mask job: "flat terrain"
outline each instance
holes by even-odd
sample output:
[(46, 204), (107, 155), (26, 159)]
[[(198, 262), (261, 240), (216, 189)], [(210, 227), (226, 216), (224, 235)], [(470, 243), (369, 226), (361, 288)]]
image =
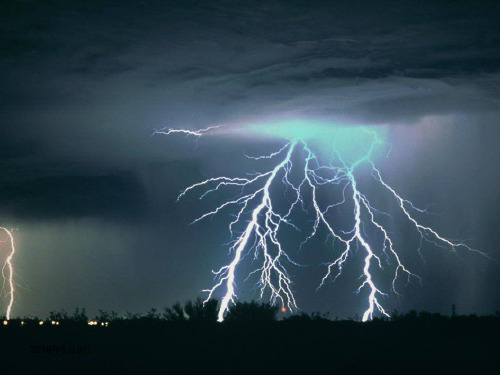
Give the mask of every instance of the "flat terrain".
[(281, 321), (255, 322), (229, 322), (221, 324), (209, 322), (177, 322), (140, 319), (109, 322), (109, 326), (90, 326), (86, 323), (62, 322), (58, 326), (47, 322), (41, 326), (36, 322), (25, 322), (22, 327), (19, 321), (11, 321), (7, 326), (0, 326), (0, 348), (3, 374), (74, 374), (78, 373), (141, 374), (240, 374), (244, 373), (261, 374), (484, 374), (500, 373), (500, 319), (496, 317), (458, 317), (442, 319), (407, 319), (400, 321), (377, 321), (366, 323), (347, 321), (330, 321), (323, 319), (298, 318)]

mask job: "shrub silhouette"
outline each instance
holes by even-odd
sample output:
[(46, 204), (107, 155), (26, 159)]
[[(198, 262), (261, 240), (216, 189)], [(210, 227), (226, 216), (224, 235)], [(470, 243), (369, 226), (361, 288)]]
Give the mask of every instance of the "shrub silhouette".
[(215, 322), (217, 319), (217, 312), (218, 300), (212, 300), (205, 302), (199, 298), (194, 301), (188, 301), (182, 306), (178, 303), (174, 304), (171, 308), (166, 307), (163, 316), (166, 320), (176, 322), (188, 321), (195, 322)]
[(87, 323), (88, 319), (85, 308), (76, 308), (74, 314), (69, 316), (69, 313), (64, 310), (58, 311), (51, 311), (49, 314), (49, 319), (53, 321), (65, 322), (76, 323)]
[(268, 303), (258, 303), (254, 301), (250, 302), (236, 302), (230, 309), (226, 317), (226, 322), (241, 322), (260, 323), (271, 322), (275, 321), (279, 308), (278, 306), (274, 306)]
[(70, 320), (70, 318), (68, 314), (65, 310), (60, 310), (62, 311), (50, 311), (49, 315), (49, 319), (53, 321), (66, 321)]
[(163, 315), (166, 320), (175, 322), (186, 321), (187, 321), (187, 316), (185, 315), (183, 307), (178, 303), (175, 303), (171, 308), (167, 307), (165, 307), (165, 311)]
[(80, 308), (76, 308), (74, 313), (72, 317), (72, 320), (76, 322), (87, 322), (88, 318), (86, 314), (86, 312), (85, 308), (79, 309)]
[(201, 299), (197, 299), (195, 302), (190, 301), (185, 304), (184, 310), (190, 321), (211, 321), (215, 322), (217, 319), (217, 314), (218, 300), (211, 300), (204, 303)]
[(107, 322), (119, 320), (118, 314), (114, 311), (110, 311), (110, 312), (102, 310), (99, 310), (99, 314), (96, 316), (95, 320), (101, 322)]

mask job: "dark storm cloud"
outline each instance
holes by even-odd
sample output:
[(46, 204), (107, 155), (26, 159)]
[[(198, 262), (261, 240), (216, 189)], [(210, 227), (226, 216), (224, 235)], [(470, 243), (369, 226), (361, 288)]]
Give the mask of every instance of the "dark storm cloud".
[(128, 146), (132, 157), (149, 158), (152, 154), (145, 137), (155, 128), (170, 124), (193, 126), (283, 114), (329, 115), (367, 122), (410, 122), (429, 114), (498, 109), (499, 90), (500, 32), (496, 18), (497, 2), (457, 2), (453, 1), (413, 2), (317, 2), (314, 6), (303, 2), (253, 2), (249, 5), (237, 2), (149, 2), (139, 5), (135, 2), (123, 2), (118, 6), (103, 2), (24, 1), (4, 4), (2, 42), (2, 117), (18, 130), (7, 132), (10, 138), (30, 141), (36, 137), (50, 152), (75, 155), (94, 149), (89, 157), (122, 159)]

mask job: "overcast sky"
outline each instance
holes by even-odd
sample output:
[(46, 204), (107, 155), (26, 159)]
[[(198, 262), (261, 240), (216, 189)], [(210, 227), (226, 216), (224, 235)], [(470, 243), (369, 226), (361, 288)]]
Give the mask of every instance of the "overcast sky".
[[(500, 4), (496, 1), (249, 1), (7, 1), (0, 4), (0, 225), (14, 228), (19, 250), (15, 260), (19, 287), (13, 315), (46, 314), (51, 310), (85, 307), (90, 310), (143, 311), (196, 297), (213, 282), (211, 272), (227, 262), (227, 214), (193, 226), (188, 223), (218, 200), (201, 203), (194, 196), (175, 204), (179, 190), (202, 179), (226, 173), (234, 177), (259, 168), (244, 158), (244, 151), (272, 152), (281, 142), (253, 142), (248, 139), (200, 139), (198, 143), (182, 136), (151, 136), (155, 129), (166, 127), (199, 128), (220, 123), (228, 128), (246, 123), (266, 123), (277, 118), (325, 119), (332, 124), (387, 125), (391, 154), (378, 165), (385, 177), (403, 196), (422, 206), (432, 204), (433, 214), (422, 220), (450, 238), (462, 240), (491, 255), (491, 260), (461, 251), (455, 255), (438, 248), (426, 247), (421, 261), (409, 227), (397, 234), (402, 252), (424, 281), (404, 288), (401, 299), (393, 296), (383, 301), (389, 310), (424, 309), (449, 313), (454, 302), (459, 313), (492, 313), (500, 308), (499, 236), (500, 210), (500, 126)], [(360, 264), (353, 262), (347, 276), (317, 292), (315, 288), (324, 270), (311, 248), (300, 251), (291, 243), (291, 252), (310, 265), (306, 270), (293, 270), (298, 305), (305, 311), (325, 311), (343, 317), (363, 312), (366, 301), (355, 293)], [(252, 298), (252, 283), (240, 283), (239, 295)]]

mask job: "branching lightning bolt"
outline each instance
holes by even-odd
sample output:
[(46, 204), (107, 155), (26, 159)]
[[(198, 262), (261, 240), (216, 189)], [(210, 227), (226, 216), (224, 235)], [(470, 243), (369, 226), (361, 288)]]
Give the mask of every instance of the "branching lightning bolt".
[[(247, 223), (243, 232), (239, 235), (230, 248), (233, 256), (231, 263), (214, 272), (217, 281), (214, 287), (208, 290), (207, 300), (211, 298), (214, 291), (224, 284), (227, 291), (222, 299), (218, 317), (218, 321), (223, 321), (225, 312), (227, 312), (230, 303), (235, 301), (235, 271), (243, 257), (250, 251), (255, 250), (255, 258), (261, 251), (263, 258), (263, 265), (254, 272), (260, 272), (260, 278), (259, 282), (261, 297), (269, 289), (272, 301), (280, 300), (281, 306), (285, 306), (291, 310), (297, 307), (291, 287), (291, 281), (283, 264), (284, 260), (295, 264), (283, 250), (277, 237), (277, 233), (282, 223), (287, 223), (287, 215), (281, 215), (274, 210), (270, 194), (270, 188), (280, 171), (284, 172), (285, 176), (282, 181), (287, 182), (286, 176), (291, 168), (291, 158), (296, 142), (290, 142), (278, 152), (270, 155), (271, 158), (285, 152), (283, 160), (274, 168), (270, 171), (258, 174), (253, 178), (230, 178), (222, 177), (209, 179), (189, 187), (180, 193), (180, 197), (193, 188), (212, 183), (216, 183), (215, 187), (207, 192), (218, 190), (222, 185), (243, 187), (262, 181), (264, 186), (258, 188), (252, 193), (244, 195), (225, 203), (195, 220), (196, 222), (208, 216), (214, 215), (224, 208), (230, 205), (241, 205), (235, 220), (230, 223), (229, 230), (233, 236), (233, 225), (239, 222), (246, 209), (252, 202), (257, 201), (257, 206), (251, 211), (251, 220)], [(272, 245), (276, 251), (271, 252)], [(250, 242), (253, 235), (254, 241)]]
[(6, 233), (8, 238), (9, 245), (10, 251), (2, 268), (2, 274), (3, 280), (2, 291), (0, 294), (2, 294), (7, 285), (8, 290), (6, 293), (9, 299), (9, 300), (6, 312), (6, 319), (10, 321), (13, 306), (14, 302), (15, 292), (15, 286), (13, 277), (14, 273), (13, 257), (14, 257), (16, 250), (15, 242), (14, 237), (11, 231), (4, 227), (0, 227), (0, 230)]
[[(318, 287), (323, 287), (329, 278), (335, 279), (341, 275), (345, 264), (351, 255), (354, 246), (361, 248), (365, 254), (358, 293), (366, 289), (368, 293), (367, 307), (363, 314), (362, 321), (371, 320), (376, 312), (389, 317), (380, 300), (386, 294), (377, 286), (373, 276), (373, 268), (383, 268), (381, 255), (395, 263), (391, 290), (397, 294), (396, 283), (400, 276), (405, 276), (408, 283), (413, 278), (420, 280), (419, 276), (413, 273), (404, 265), (394, 247), (394, 241), (378, 217), (387, 214), (373, 207), (368, 197), (360, 190), (356, 176), (359, 166), (368, 167), (375, 182), (391, 195), (403, 214), (414, 227), (421, 238), (419, 252), (423, 241), (454, 251), (460, 247), (473, 251), (477, 251), (462, 243), (448, 240), (433, 229), (420, 223), (414, 216), (414, 212), (423, 213), (427, 211), (415, 206), (412, 202), (401, 197), (384, 179), (372, 160), (372, 154), (376, 146), (381, 143), (376, 133), (366, 130), (372, 140), (368, 151), (360, 158), (352, 162), (345, 161), (339, 151), (333, 148), (333, 158), (327, 163), (322, 163), (317, 156), (304, 140), (289, 139), (283, 147), (267, 155), (247, 157), (257, 161), (264, 159), (278, 160), (274, 168), (248, 177), (214, 177), (189, 186), (180, 193), (177, 200), (197, 189), (205, 189), (199, 199), (223, 187), (238, 188), (238, 195), (197, 218), (193, 223), (212, 216), (231, 206), (239, 207), (234, 220), (228, 224), (232, 240), (230, 247), (232, 261), (215, 272), (215, 285), (207, 291), (207, 301), (212, 298), (215, 291), (222, 287), (224, 292), (219, 309), (218, 320), (222, 321), (236, 297), (236, 272), (245, 257), (252, 252), (255, 260), (260, 258), (261, 264), (250, 275), (257, 275), (261, 299), (268, 292), (272, 303), (277, 303), (289, 310), (298, 309), (292, 288), (292, 282), (285, 266), (298, 265), (287, 254), (277, 236), (283, 224), (295, 227), (291, 220), (292, 213), (300, 207), (305, 211), (306, 199), (310, 200), (315, 219), (311, 231), (301, 246), (317, 235), (320, 225), (324, 227), (328, 233), (341, 247), (340, 254), (326, 265), (327, 270)], [(353, 224), (349, 231), (336, 230), (329, 219), (330, 210), (351, 202), (353, 207)], [(286, 212), (280, 213), (274, 208), (270, 192), (271, 187), (280, 183), (294, 192), (295, 198), (290, 202)], [(342, 199), (338, 202), (322, 207), (316, 190), (325, 186), (341, 189)], [(178, 133), (200, 137), (214, 128), (210, 127), (202, 130), (166, 129), (155, 133), (168, 135)], [(368, 225), (381, 234), (382, 242), (380, 249), (374, 248), (364, 231)], [(298, 157), (302, 160), (301, 181), (297, 184), (292, 184), (290, 176), (292, 169), (301, 167), (292, 162)], [(245, 223), (242, 233), (234, 234), (234, 225)]]

